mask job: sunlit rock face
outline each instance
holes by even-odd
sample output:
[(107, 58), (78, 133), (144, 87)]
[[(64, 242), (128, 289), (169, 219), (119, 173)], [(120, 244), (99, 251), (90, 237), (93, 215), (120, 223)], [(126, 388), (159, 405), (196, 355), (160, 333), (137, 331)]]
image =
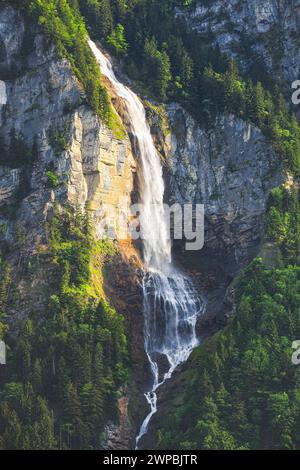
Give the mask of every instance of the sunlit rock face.
[[(26, 34), (27, 47), (25, 43), (25, 26), (22, 17), (11, 7), (0, 9), (0, 69), (1, 73), (0, 92), (0, 124), (4, 139), (8, 145), (10, 134), (13, 128), (17, 135), (22, 135), (28, 148), (36, 145), (37, 159), (33, 165), (24, 197), (17, 215), (17, 222), (25, 226), (29, 223), (32, 229), (28, 236), (34, 246), (34, 239), (42, 235), (43, 223), (52, 212), (54, 204), (68, 202), (75, 207), (84, 207), (87, 203), (92, 214), (98, 236), (108, 229), (113, 235), (116, 231), (116, 221), (109, 218), (109, 209), (105, 209), (106, 205), (118, 206), (120, 199), (123, 205), (129, 206), (134, 188), (135, 164), (128, 137), (121, 140), (116, 138), (113, 133), (84, 103), (83, 91), (66, 60), (57, 60), (53, 50), (45, 47), (42, 37), (32, 27)], [(0, 173), (0, 200), (9, 202), (9, 197), (13, 196), (19, 187), (21, 169), (13, 169), (8, 161), (7, 168), (3, 167)], [(51, 129), (64, 135), (65, 149), (54, 149), (48, 134)], [(56, 188), (49, 188), (46, 172), (50, 170), (57, 176), (58, 184)], [(3, 220), (7, 225), (13, 222)], [(102, 223), (106, 215), (107, 221)]]
[[(117, 235), (118, 221), (112, 209), (118, 209), (119, 203), (126, 207), (131, 206), (132, 194), (135, 190), (136, 166), (129, 138), (124, 131), (121, 139), (87, 106), (83, 88), (76, 78), (68, 60), (58, 59), (52, 46), (46, 45), (34, 24), (25, 24), (21, 15), (11, 7), (0, 8), (0, 127), (1, 131), (0, 160), (0, 246), (8, 252), (8, 259), (11, 269), (12, 283), (17, 293), (9, 306), (9, 320), (15, 332), (32, 311), (48, 312), (49, 293), (55, 284), (52, 261), (47, 258), (49, 242), (49, 224), (54, 213), (66, 205), (72, 209), (88, 208), (96, 234), (100, 239), (107, 229), (112, 236)], [(115, 306), (118, 312), (130, 317), (132, 336), (136, 336), (132, 360), (142, 371), (138, 378), (136, 387), (137, 403), (135, 413), (141, 421), (144, 404), (141, 400), (142, 395), (143, 352), (140, 282), (135, 264), (118, 256), (115, 261), (116, 265), (114, 275), (119, 276), (103, 287), (111, 304)], [(133, 432), (128, 418), (126, 390), (122, 390), (122, 395), (119, 400), (120, 426), (110, 425), (117, 436), (112, 443), (113, 448), (128, 448)], [(20, 164), (15, 163), (10, 152), (3, 152), (3, 148), (10, 148), (12, 132), (24, 142), (24, 157)], [(26, 162), (25, 147), (34, 158), (32, 162)], [(136, 257), (136, 251), (130, 246), (130, 258)], [(55, 177), (53, 185), (49, 179), (49, 174)]]
[(214, 42), (220, 46), (221, 50), (239, 58), (246, 69), (252, 66), (254, 61), (262, 58), (269, 71), (280, 75), (286, 80), (291, 81), (297, 78), (299, 73), (300, 53), (299, 45), (300, 39), (299, 27), (300, 23), (300, 0), (219, 0), (211, 1), (197, 0), (194, 6), (189, 9), (177, 9), (177, 15), (186, 20), (188, 27), (204, 34), (212, 33)]
[[(51, 272), (39, 262), (39, 252), (47, 249), (49, 238), (49, 224), (54, 212), (67, 205), (74, 209), (88, 207), (96, 234), (99, 238), (109, 229), (112, 236), (116, 233), (118, 221), (111, 208), (117, 208), (120, 200), (126, 207), (130, 206), (135, 186), (136, 163), (134, 159), (129, 138), (124, 132), (124, 138), (118, 138), (87, 105), (82, 87), (76, 78), (68, 61), (57, 58), (53, 48), (46, 44), (34, 25), (25, 25), (22, 16), (10, 7), (0, 8), (0, 112), (1, 146), (0, 171), (0, 240), (2, 245), (8, 249), (14, 284), (19, 293), (16, 304), (10, 306), (12, 323), (25, 319), (32, 310), (46, 308), (47, 292)], [(3, 148), (10, 146), (12, 132), (24, 141), (24, 157), (19, 165), (12, 159), (11, 152), (4, 152)], [(22, 259), (32, 267), (31, 276), (21, 270)], [(30, 163), (26, 161), (26, 151), (35, 158)], [(49, 173), (55, 176), (54, 186), (49, 179)], [(61, 141), (60, 146), (56, 143), (58, 135)]]

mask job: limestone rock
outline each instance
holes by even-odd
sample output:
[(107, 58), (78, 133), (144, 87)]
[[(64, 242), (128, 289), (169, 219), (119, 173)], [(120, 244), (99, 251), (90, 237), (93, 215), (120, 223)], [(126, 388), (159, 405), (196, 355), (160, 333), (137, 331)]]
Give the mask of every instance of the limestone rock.
[[(3, 67), (9, 68), (11, 63), (22, 63), (22, 70), (11, 70), (9, 79), (1, 81), (0, 118), (0, 127), (8, 144), (10, 132), (14, 129), (17, 135), (22, 135), (29, 149), (36, 143), (38, 156), (33, 166), (26, 194), (20, 204), (16, 221), (24, 226), (30, 225), (32, 229), (28, 237), (28, 246), (33, 245), (37, 234), (42, 235), (42, 228), (55, 203), (62, 204), (67, 202), (75, 207), (84, 207), (87, 203), (93, 217), (97, 234), (101, 236), (104, 230), (111, 229), (110, 234), (115, 235), (118, 227), (105, 205), (111, 205), (117, 209), (120, 202), (127, 208), (131, 201), (131, 194), (134, 190), (135, 164), (129, 139), (120, 140), (114, 137), (113, 133), (84, 103), (84, 96), (82, 88), (74, 75), (70, 65), (66, 60), (59, 60), (52, 49), (44, 45), (43, 39), (32, 25), (33, 49), (21, 58), (25, 27), (22, 17), (11, 7), (0, 9), (0, 42)], [(13, 196), (20, 180), (21, 169), (8, 169), (2, 168), (0, 172), (0, 202), (5, 200), (9, 204), (9, 198)], [(63, 135), (66, 145), (60, 150), (54, 149), (48, 134), (51, 129)], [(56, 188), (49, 188), (47, 173), (50, 170), (55, 173), (59, 183)], [(16, 24), (15, 30), (11, 24)]]
[(168, 107), (168, 112), (171, 130), (171, 145), (167, 158), (168, 165), (166, 173), (168, 193), (168, 199), (171, 203), (178, 202), (182, 204), (204, 204), (205, 218), (205, 247), (224, 253), (232, 250), (236, 259), (242, 258), (250, 247), (258, 243), (262, 234), (264, 217), (269, 191), (283, 182), (284, 174), (279, 157), (256, 127), (233, 116), (221, 116), (217, 121), (214, 128), (208, 132), (200, 128), (193, 118), (178, 105), (174, 104)]
[[(215, 43), (219, 45), (222, 51), (239, 58), (247, 69), (250, 65), (254, 56), (258, 59), (262, 57), (269, 71), (291, 82), (298, 78), (300, 58), (299, 40), (300, 8), (300, 0), (216, 0), (212, 2), (197, 0), (191, 8), (178, 9), (177, 14), (180, 18), (184, 18), (189, 28), (201, 33), (212, 33)], [(243, 48), (248, 52), (243, 53)]]

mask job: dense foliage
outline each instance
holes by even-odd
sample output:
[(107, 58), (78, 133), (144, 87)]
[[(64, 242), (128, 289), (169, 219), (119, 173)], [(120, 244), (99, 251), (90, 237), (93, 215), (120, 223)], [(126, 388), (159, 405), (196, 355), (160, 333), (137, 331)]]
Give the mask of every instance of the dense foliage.
[(8, 366), (0, 377), (0, 448), (7, 449), (99, 448), (104, 425), (108, 419), (117, 420), (116, 405), (120, 386), (127, 381), (127, 362), (126, 341), (123, 320), (109, 305), (101, 292), (101, 283), (95, 291), (95, 280), (91, 281), (94, 260), (103, 260), (114, 253), (114, 249), (107, 242), (97, 243), (91, 237), (88, 218), (79, 214), (73, 215), (66, 211), (63, 215), (54, 218), (49, 229), (51, 251), (46, 254), (43, 269), (49, 270), (49, 260), (55, 281), (54, 286), (49, 285), (47, 310), (32, 311), (27, 320), (21, 323), (21, 328), (16, 338), (11, 335), (7, 315), (9, 302), (16, 294), (10, 281), (9, 263), (3, 259), (1, 264), (0, 307), (0, 334), (8, 346)]
[(294, 171), (300, 172), (300, 129), (296, 119), (287, 107), (284, 97), (266, 70), (260, 57), (252, 57), (247, 77), (240, 74), (238, 67), (214, 46), (212, 34), (199, 34), (187, 30), (184, 22), (175, 13), (176, 8), (189, 9), (194, 2), (187, 0), (10, 0), (2, 0), (2, 3), (15, 4), (40, 25), (49, 41), (54, 42), (59, 55), (69, 60), (78, 78), (84, 87), (88, 101), (93, 108), (112, 128), (121, 127), (111, 109), (106, 91), (102, 85), (99, 68), (87, 43), (87, 32), (85, 23), (79, 11), (85, 16), (91, 36), (101, 40), (115, 55), (125, 58), (127, 72), (135, 79), (143, 83), (145, 90), (159, 100), (176, 100), (185, 107), (205, 126), (212, 126), (216, 115), (221, 112), (231, 112), (257, 125), (274, 146), (282, 155), (284, 162)]
[(158, 448), (191, 449), (300, 449), (299, 425), (300, 411), (300, 369), (292, 363), (292, 343), (300, 338), (300, 216), (299, 191), (296, 186), (276, 188), (270, 196), (267, 217), (267, 235), (274, 254), (257, 259), (235, 280), (236, 311), (226, 328), (193, 353), (188, 367), (181, 377), (181, 389), (170, 404), (171, 414), (160, 421), (156, 439)]
[(88, 22), (91, 34), (105, 43), (114, 53), (126, 58), (126, 70), (134, 78), (142, 82), (147, 92), (159, 100), (175, 100), (180, 103), (187, 109), (205, 126), (213, 125), (216, 115), (221, 112), (233, 113), (256, 124), (282, 156), (285, 163), (294, 171), (300, 172), (300, 128), (296, 119), (290, 111), (281, 92), (274, 81), (267, 72), (260, 57), (253, 57), (247, 76), (242, 76), (236, 64), (220, 53), (219, 49), (213, 46), (213, 34), (198, 34), (187, 30), (184, 22), (175, 13), (176, 6), (184, 10), (190, 8), (193, 2), (184, 0), (78, 0), (81, 10)]
[(300, 192), (295, 183), (293, 187), (282, 187), (274, 189), (271, 193), (269, 198), (266, 222), (266, 234), (281, 250), (283, 261), (286, 265), (288, 263), (300, 265)]
[[(274, 190), (270, 196), (266, 221), (266, 234), (277, 258), (272, 267), (262, 258), (256, 259), (236, 281), (236, 312), (226, 328), (194, 352), (176, 390), (176, 396), (168, 407), (169, 415), (163, 417), (155, 440), (159, 448), (206, 449), (300, 448), (300, 369), (292, 364), (292, 342), (300, 338), (300, 211), (297, 185), (294, 180), (291, 185)], [(78, 213), (75, 218), (67, 212), (55, 218), (49, 228), (49, 261), (56, 281), (49, 291), (47, 311), (32, 311), (15, 338), (12, 334), (7, 317), (10, 300), (14, 294), (9, 263), (5, 256), (1, 256), (0, 311), (0, 336), (9, 345), (8, 360), (12, 365), (0, 379), (0, 448), (8, 449), (99, 448), (104, 424), (108, 418), (116, 418), (116, 402), (120, 387), (127, 379), (127, 357), (123, 321), (107, 303), (99, 285), (97, 290), (92, 280), (94, 258), (108, 256), (111, 249), (106, 243), (96, 244), (91, 236), (88, 219)], [(101, 40), (115, 54), (124, 60), (128, 74), (141, 83), (145, 91), (160, 101), (175, 100), (182, 104), (205, 126), (212, 127), (219, 112), (232, 113), (257, 125), (279, 153), (295, 177), (300, 175), (300, 129), (280, 90), (270, 78), (259, 60), (254, 60), (247, 76), (212, 44), (212, 34), (200, 35), (187, 31), (184, 24), (173, 12), (176, 7), (189, 8), (193, 0), (12, 0), (5, 3), (18, 5), (30, 19), (39, 23), (49, 41), (54, 42), (59, 55), (68, 59), (85, 90), (88, 101), (95, 111), (108, 122), (113, 122), (107, 95), (102, 85), (99, 69), (86, 43), (87, 31), (79, 9), (88, 22), (90, 34)], [(12, 132), (9, 149), (0, 141), (1, 161), (9, 161), (12, 167), (27, 166), (34, 158), (35, 152), (27, 149), (21, 136)], [(49, 143), (57, 154), (66, 148), (65, 136), (60, 129), (50, 128), (48, 136)], [(53, 188), (58, 184), (55, 174), (49, 169), (46, 174), (49, 186)]]
[(87, 33), (84, 21), (79, 12), (76, 1), (58, 0), (1, 0), (0, 4), (12, 4), (18, 7), (29, 21), (34, 24), (39, 24), (43, 31), (46, 38), (50, 43), (55, 45), (58, 55), (68, 59), (78, 79), (83, 85), (88, 102), (98, 115), (99, 115), (109, 124), (111, 120), (111, 111), (109, 98), (105, 89), (101, 82), (101, 77), (98, 65), (87, 43)]
[(170, 416), (165, 418), (157, 437), (159, 448), (190, 449), (292, 449), (300, 447), (299, 429), (300, 407), (300, 369), (292, 364), (292, 341), (296, 338), (300, 338), (300, 268), (291, 266), (286, 268), (269, 270), (265, 269), (262, 262), (258, 259), (247, 269), (238, 287), (238, 305), (236, 315), (225, 330), (219, 333), (203, 347), (195, 351), (189, 365), (189, 369), (181, 379), (185, 384), (183, 396), (177, 397), (181, 404), (180, 408), (173, 406)]
[(10, 200), (2, 202), (1, 210), (2, 214), (10, 219), (14, 217), (20, 202), (31, 190), (31, 180), (32, 168), (38, 157), (38, 151), (36, 138), (34, 138), (31, 146), (28, 146), (22, 133), (18, 133), (13, 127), (9, 134), (8, 143), (6, 143), (4, 136), (0, 129), (0, 165), (11, 168), (19, 171), (16, 175), (19, 183)]

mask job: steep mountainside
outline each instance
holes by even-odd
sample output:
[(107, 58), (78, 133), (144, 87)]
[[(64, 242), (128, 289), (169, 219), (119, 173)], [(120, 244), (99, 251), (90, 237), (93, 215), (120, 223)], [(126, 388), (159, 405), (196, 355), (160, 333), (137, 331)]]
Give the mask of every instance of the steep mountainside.
[(203, 35), (208, 34), (213, 41), (218, 44), (221, 50), (239, 59), (247, 71), (262, 61), (271, 73), (290, 83), (298, 78), (300, 57), (299, 52), (299, 44), (300, 2), (296, 0), (254, 0), (250, 2), (242, 0), (218, 0), (214, 1), (206, 0), (195, 0), (188, 11), (178, 9), (177, 13), (179, 17), (183, 17), (187, 23), (188, 27)]
[(119, 78), (142, 97), (154, 142), (161, 156), (168, 204), (203, 203), (205, 208), (205, 248), (199, 252), (184, 252), (182, 241), (174, 241), (173, 251), (178, 267), (190, 275), (207, 302), (206, 314), (196, 326), (204, 342), (171, 380), (165, 384), (158, 396), (159, 410), (142, 445), (147, 448), (206, 449), (299, 448), (299, 373), (291, 364), (291, 342), (299, 337), (299, 294), (300, 212), (299, 208), (300, 126), (284, 98), (299, 69), (298, 25), (300, 10), (299, 0), (287, 1), (157, 0), (105, 1), (58, 0), (24, 1), (0, 1), (0, 338), (7, 344), (7, 365), (0, 368), (0, 449), (133, 449), (135, 436), (148, 410), (143, 394), (150, 384), (150, 369), (144, 349), (143, 327), (142, 256), (140, 244), (117, 237), (119, 203), (126, 209), (139, 198), (138, 177), (141, 163), (125, 105), (102, 75), (87, 45), (88, 31), (111, 56)]
[(205, 205), (206, 227), (205, 243), (206, 249), (225, 254), (231, 251), (237, 261), (246, 256), (250, 247), (256, 245), (261, 237), (263, 228), (263, 218), (269, 191), (283, 182), (283, 171), (279, 157), (273, 150), (256, 127), (232, 115), (219, 117), (213, 130), (206, 132), (178, 105), (168, 106), (168, 116), (172, 131), (169, 154), (167, 154), (169, 175), (167, 184), (170, 200), (181, 204), (190, 203), (201, 203)]
[[(20, 139), (31, 152), (33, 146), (38, 164), (33, 165), (28, 190), (30, 194), (21, 200), (22, 208), (18, 214), (20, 224), (29, 224), (38, 230), (54, 202), (68, 202), (75, 207), (88, 204), (97, 225), (97, 218), (105, 204), (117, 205), (119, 196), (126, 198), (128, 205), (134, 188), (135, 163), (128, 138), (121, 139), (115, 138), (113, 133), (92, 111), (84, 102), (84, 93), (82, 87), (74, 75), (69, 63), (65, 59), (58, 60), (53, 49), (45, 48), (42, 36), (29, 29), (25, 30), (24, 22), (15, 10), (9, 7), (1, 11), (0, 22), (2, 26), (0, 34), (3, 54), (2, 73), (10, 78), (2, 83), (2, 88), (5, 98), (2, 103), (1, 128), (5, 143), (9, 146), (9, 136), (14, 133), (17, 144)], [(20, 179), (24, 164), (33, 163), (24, 155), (20, 155), (19, 161), (9, 161), (16, 156), (7, 155), (7, 162), (6, 176), (10, 191), (3, 185), (2, 203), (9, 203), (5, 199), (16, 187)], [(5, 25), (18, 24), (13, 40), (6, 34)], [(56, 181), (51, 184), (49, 171), (56, 175)], [(27, 52), (23, 41), (27, 41)], [(16, 71), (12, 70), (13, 65)]]
[[(135, 189), (136, 164), (127, 134), (115, 137), (114, 132), (95, 113), (86, 102), (84, 90), (66, 59), (59, 59), (53, 47), (48, 45), (38, 29), (13, 8), (5, 7), (0, 10), (1, 70), (1, 191), (0, 195), (1, 213), (1, 333), (9, 346), (7, 374), (1, 375), (1, 401), (7, 408), (2, 408), (1, 429), (4, 447), (59, 447), (100, 445), (100, 431), (109, 419), (117, 422), (116, 403), (120, 396), (120, 410), (128, 421), (123, 392), (118, 391), (124, 382), (124, 378), (117, 378), (117, 367), (126, 369), (126, 351), (118, 366), (117, 359), (124, 336), (124, 324), (113, 318), (116, 314), (107, 302), (113, 303), (112, 295), (107, 299), (101, 272), (106, 260), (113, 263), (125, 274), (122, 282), (116, 281), (120, 309), (125, 315), (128, 305), (134, 309), (134, 298), (139, 299), (137, 255), (132, 251), (134, 261), (130, 264), (115, 247), (95, 242), (109, 229), (113, 234), (118, 226), (118, 220), (111, 217), (111, 207), (117, 208), (121, 199), (123, 207), (129, 206)], [(99, 329), (108, 328), (112, 337), (96, 351), (92, 350), (93, 338), (87, 336), (82, 343), (79, 329), (92, 327), (93, 319), (88, 317), (95, 308), (102, 309), (107, 318), (100, 321), (108, 323), (98, 327), (102, 343), (105, 336)], [(21, 416), (29, 412), (27, 406), (21, 404), (22, 399), (21, 384), (28, 389), (28, 407), (33, 393), (40, 394), (40, 402), (36, 420), (32, 418), (31, 427), (45, 426), (47, 430), (44, 440), (35, 442), (34, 431), (28, 428)], [(73, 400), (81, 400), (78, 413), (82, 414), (89, 393), (101, 397), (94, 411), (86, 412), (99, 414), (94, 424), (79, 421), (96, 418), (70, 417), (65, 408), (71, 399), (64, 395), (75, 394)], [(88, 371), (89, 363), (81, 348), (91, 356), (99, 355), (101, 367), (111, 368), (92, 379), (89, 372), (85, 378), (79, 378), (81, 367)], [(73, 371), (65, 380), (65, 390), (59, 391), (57, 382), (66, 362)], [(8, 427), (14, 422), (22, 429), (22, 437), (9, 434)], [(125, 427), (126, 437), (114, 437), (127, 446), (132, 432), (128, 423)], [(104, 396), (103, 388), (111, 399), (107, 414), (103, 417)], [(77, 212), (88, 207), (89, 229)], [(54, 391), (47, 389), (49, 367), (53, 369)], [(94, 429), (91, 438), (85, 430), (85, 445), (81, 434), (87, 425)], [(69, 336), (73, 328), (74, 342), (78, 334), (79, 346), (71, 345)], [(117, 355), (112, 359), (103, 351), (109, 347)], [(36, 334), (41, 336), (40, 350), (35, 350)], [(59, 315), (66, 315), (65, 325), (57, 325)], [(25, 367), (21, 360), (25, 353), (30, 358)], [(59, 335), (65, 335), (65, 340), (55, 340), (55, 329)], [(36, 386), (32, 374), (42, 375)], [(127, 281), (133, 286), (122, 290), (122, 283)], [(55, 422), (47, 414), (55, 408)], [(135, 346), (139, 360), (144, 353)], [(13, 35), (9, 32), (14, 24), (18, 26)], [(142, 319), (137, 330), (142, 334)], [(110, 394), (112, 391), (116, 394), (112, 403)], [(18, 333), (17, 344), (12, 338)]]

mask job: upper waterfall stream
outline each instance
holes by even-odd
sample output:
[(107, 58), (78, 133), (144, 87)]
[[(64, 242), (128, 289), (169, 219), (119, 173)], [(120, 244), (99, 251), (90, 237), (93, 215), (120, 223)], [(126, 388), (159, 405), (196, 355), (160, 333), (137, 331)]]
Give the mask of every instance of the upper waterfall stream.
[[(144, 107), (141, 101), (130, 89), (119, 82), (114, 73), (110, 62), (90, 39), (89, 44), (100, 66), (102, 74), (108, 78), (116, 94), (124, 101), (130, 121), (131, 131), (135, 141), (135, 151), (139, 159), (139, 182), (140, 202), (144, 211), (140, 217), (144, 232), (143, 245), (143, 251), (145, 271), (143, 282), (144, 304), (144, 333), (145, 351), (148, 357), (151, 368), (153, 379), (151, 387), (145, 394), (146, 399), (150, 407), (150, 411), (141, 425), (136, 441), (136, 448), (138, 449), (142, 438), (147, 432), (150, 420), (157, 410), (157, 390), (172, 374), (179, 365), (188, 359), (191, 352), (198, 344), (196, 333), (196, 326), (197, 316), (204, 311), (204, 303), (197, 293), (191, 281), (172, 265), (171, 245), (163, 202), (164, 192), (164, 185), (162, 167), (159, 155), (155, 148), (147, 121)], [(162, 370), (161, 357), (167, 357), (167, 366)]]

